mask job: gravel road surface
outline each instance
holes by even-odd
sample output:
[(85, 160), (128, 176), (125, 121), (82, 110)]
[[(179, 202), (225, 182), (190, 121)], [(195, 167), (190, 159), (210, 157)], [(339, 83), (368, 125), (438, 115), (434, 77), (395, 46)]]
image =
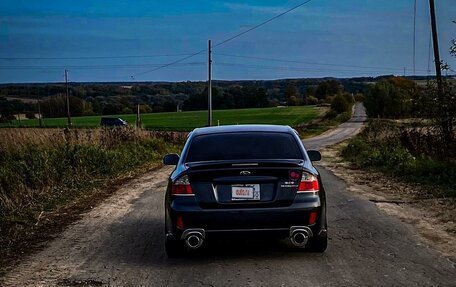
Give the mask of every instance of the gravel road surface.
[(345, 140), (352, 137), (358, 133), (361, 129), (363, 125), (367, 118), (364, 106), (360, 103), (356, 103), (353, 108), (353, 113), (352, 118), (348, 121), (340, 125), (336, 128), (328, 131), (320, 135), (304, 140), (304, 143), (307, 149), (320, 149), (326, 146), (332, 145)]
[[(329, 247), (325, 254), (307, 253), (291, 248), (287, 241), (262, 241), (256, 240), (218, 241), (201, 253), (179, 259), (168, 259), (164, 252), (164, 193), (167, 177), (172, 168), (166, 167), (129, 182), (121, 187), (116, 194), (88, 213), (79, 221), (70, 226), (57, 238), (49, 243), (40, 251), (26, 258), (22, 263), (0, 280), (0, 286), (204, 286), (452, 286), (456, 286), (456, 271), (455, 264), (424, 244), (415, 230), (395, 217), (388, 216), (366, 199), (348, 192), (345, 183), (319, 166), (327, 190), (328, 204)], [(304, 141), (308, 148), (315, 148), (334, 143), (354, 135), (361, 128), (364, 111), (363, 106), (356, 106), (353, 120), (342, 125), (337, 129), (316, 138)]]

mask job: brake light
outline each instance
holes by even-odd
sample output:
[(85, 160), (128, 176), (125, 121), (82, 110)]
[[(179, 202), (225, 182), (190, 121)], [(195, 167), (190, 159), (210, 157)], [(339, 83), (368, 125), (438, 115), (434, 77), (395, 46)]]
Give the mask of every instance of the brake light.
[(173, 195), (194, 195), (192, 191), (191, 186), (189, 181), (188, 176), (184, 175), (178, 179), (172, 184), (171, 193)]
[(319, 190), (319, 183), (317, 177), (309, 173), (303, 172), (301, 180), (298, 187), (298, 193), (313, 192), (318, 192)]

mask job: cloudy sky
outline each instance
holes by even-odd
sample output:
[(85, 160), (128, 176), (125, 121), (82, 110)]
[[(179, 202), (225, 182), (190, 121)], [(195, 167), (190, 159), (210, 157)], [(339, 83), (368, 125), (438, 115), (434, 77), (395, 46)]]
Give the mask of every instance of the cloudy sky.
[[(63, 69), (68, 68), (71, 81), (172, 81), (203, 80), (207, 78), (206, 53), (202, 53), (178, 64), (154, 71), (160, 65), (171, 63), (188, 55), (205, 49), (209, 38), (215, 44), (252, 27), (299, 4), (305, 0), (221, 1), (210, 0), (178, 1), (138, 0), (134, 1), (80, 0), (76, 1), (62, 0), (1, 0), (0, 5), (0, 82), (57, 82), (63, 80)], [(313, 0), (307, 4), (280, 18), (214, 49), (214, 79), (265, 79), (332, 76), (343, 77), (394, 74), (412, 74), (413, 60), (413, 0)], [(450, 56), (448, 50), (452, 38), (456, 38), (456, 5), (455, 0), (436, 0), (441, 57), (456, 69), (456, 59)], [(430, 34), (428, 0), (417, 0), (416, 51), (416, 75), (427, 75)]]

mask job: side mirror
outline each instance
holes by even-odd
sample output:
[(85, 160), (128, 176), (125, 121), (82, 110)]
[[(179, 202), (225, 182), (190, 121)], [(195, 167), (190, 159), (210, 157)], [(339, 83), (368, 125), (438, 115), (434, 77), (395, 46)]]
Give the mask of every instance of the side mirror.
[(321, 153), (318, 151), (314, 150), (311, 150), (307, 151), (307, 153), (311, 161), (320, 161), (322, 157), (321, 158)]
[(163, 164), (166, 165), (177, 165), (179, 161), (179, 155), (177, 154), (168, 154), (164, 156), (163, 160)]

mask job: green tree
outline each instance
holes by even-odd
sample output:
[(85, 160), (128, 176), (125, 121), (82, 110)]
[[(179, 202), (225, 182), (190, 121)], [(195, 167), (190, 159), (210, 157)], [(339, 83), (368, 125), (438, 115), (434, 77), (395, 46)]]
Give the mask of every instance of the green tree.
[(320, 100), (322, 100), (330, 96), (334, 96), (342, 92), (342, 87), (338, 81), (334, 80), (330, 80), (328, 81), (324, 81), (320, 83), (315, 91), (315, 96)]
[(287, 100), (287, 105), (291, 106), (295, 106), (300, 104), (299, 94), (297, 89), (295, 85), (289, 84), (286, 89), (285, 94), (286, 102)]
[(332, 101), (331, 104), (331, 110), (332, 110), (339, 114), (342, 113), (343, 113), (348, 111), (350, 107), (350, 103), (347, 100), (343, 95), (339, 94), (340, 95), (335, 96)]
[(418, 88), (413, 81), (399, 77), (392, 77), (388, 79), (384, 79), (369, 87), (364, 99), (364, 103), (368, 115), (374, 117), (403, 117), (410, 116), (412, 111), (412, 101), (416, 96), (418, 92)]

